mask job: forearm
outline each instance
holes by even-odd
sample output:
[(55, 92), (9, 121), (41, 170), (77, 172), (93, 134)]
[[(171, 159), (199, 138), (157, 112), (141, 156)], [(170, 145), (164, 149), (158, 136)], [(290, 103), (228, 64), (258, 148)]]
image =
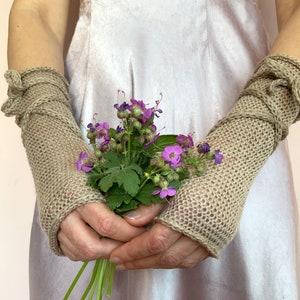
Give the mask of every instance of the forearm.
[(292, 0), (288, 1), (284, 0), (278, 1), (276, 2), (278, 25), (279, 29), (279, 33), (270, 52), (270, 55), (283, 54), (288, 55), (300, 60), (300, 0)]
[(37, 66), (48, 66), (53, 68), (62, 73), (64, 72), (63, 53), (65, 36), (68, 16), (69, 0), (60, 0), (48, 1), (39, 1), (17, 0), (12, 6), (9, 19), (8, 56), (8, 65), (10, 69), (23, 70), (30, 67)]

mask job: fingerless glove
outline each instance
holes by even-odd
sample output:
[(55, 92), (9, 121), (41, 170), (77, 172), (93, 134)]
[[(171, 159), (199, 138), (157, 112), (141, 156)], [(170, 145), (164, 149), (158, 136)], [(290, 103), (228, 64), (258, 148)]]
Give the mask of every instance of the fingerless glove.
[(287, 136), (289, 126), (299, 119), (300, 105), (300, 63), (289, 57), (280, 55), (267, 57), (259, 64), (252, 78), (247, 84), (239, 99), (228, 115), (218, 122), (205, 139), (214, 149), (220, 149), (225, 158), (221, 165), (211, 165), (203, 176), (185, 180), (174, 199), (173, 204), (156, 220), (197, 241), (205, 247), (213, 257), (218, 257), (220, 250), (226, 246), (235, 236), (248, 192), (255, 177), (268, 158), (276, 148), (279, 142)]
[(68, 84), (64, 77), (52, 69), (45, 67), (36, 67), (24, 71), (20, 73), (10, 70), (6, 72), (5, 76), (9, 86), (8, 93), (9, 99), (2, 105), (2, 111), (8, 116), (16, 116), (16, 123), (22, 128), (22, 139), (34, 179), (41, 226), (49, 238), (49, 244), (52, 251), (58, 255), (62, 255), (57, 239), (57, 234), (61, 221), (73, 210), (80, 205), (92, 202), (97, 202), (103, 199), (99, 192), (87, 186), (87, 179), (85, 173), (77, 171), (76, 164), (81, 151), (90, 152), (89, 148), (83, 139), (79, 128), (73, 117), (68, 92)]

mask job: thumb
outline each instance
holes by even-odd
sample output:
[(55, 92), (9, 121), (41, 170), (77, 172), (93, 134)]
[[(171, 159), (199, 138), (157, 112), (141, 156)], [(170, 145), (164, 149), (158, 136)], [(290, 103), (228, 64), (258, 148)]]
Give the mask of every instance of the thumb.
[(162, 211), (166, 204), (162, 203), (153, 203), (149, 206), (141, 205), (136, 209), (128, 212), (123, 215), (124, 219), (131, 225), (136, 226), (145, 226), (152, 222), (155, 217)]

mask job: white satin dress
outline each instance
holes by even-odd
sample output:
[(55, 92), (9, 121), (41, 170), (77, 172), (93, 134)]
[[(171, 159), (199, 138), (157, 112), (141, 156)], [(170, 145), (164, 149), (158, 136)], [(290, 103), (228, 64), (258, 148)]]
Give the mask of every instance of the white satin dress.
[[(258, 61), (268, 53), (267, 36), (255, 1), (247, 0), (103, 0), (86, 0), (81, 7), (80, 16), (67, 59), (67, 67), (75, 118), (87, 125), (92, 119), (95, 112), (100, 122), (107, 121), (112, 126), (116, 126), (118, 122), (113, 104), (123, 102), (123, 96), (118, 96), (118, 90), (124, 90), (127, 100), (133, 97), (151, 104), (163, 94), (161, 105), (163, 113), (156, 123), (163, 133), (194, 133), (196, 141), (203, 138), (214, 124), (230, 110)], [(210, 258), (189, 270), (149, 270), (116, 272), (111, 300), (281, 300), (297, 300), (296, 233), (297, 211), (286, 144), (282, 142), (258, 175), (248, 197), (237, 236), (222, 252), (220, 259)], [(30, 282), (31, 300), (58, 300), (62, 298), (81, 265), (62, 257), (57, 257), (49, 251), (47, 239), (39, 227), (36, 213), (33, 221), (30, 261)], [(88, 279), (85, 275), (71, 299), (79, 299)]]

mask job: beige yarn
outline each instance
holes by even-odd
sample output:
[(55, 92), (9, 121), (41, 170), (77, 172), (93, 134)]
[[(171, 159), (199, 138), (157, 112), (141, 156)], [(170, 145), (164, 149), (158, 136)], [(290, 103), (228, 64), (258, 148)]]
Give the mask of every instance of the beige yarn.
[(184, 182), (175, 197), (172, 205), (156, 220), (166, 225), (201, 243), (210, 253), (214, 257), (218, 257), (220, 250), (226, 246), (233, 238), (236, 233), (242, 212), (251, 184), (259, 171), (278, 144), (282, 140), (287, 136), (289, 126), (299, 119), (300, 105), (300, 63), (286, 56), (271, 56), (264, 59), (259, 65), (253, 77), (248, 83), (236, 104), (228, 115), (217, 123), (205, 140), (215, 149), (220, 149), (226, 158), (222, 164), (209, 167), (204, 176), (190, 179)]
[(26, 70), (22, 73), (12, 70), (6, 72), (5, 77), (9, 85), (8, 93), (9, 99), (2, 105), (2, 111), (8, 116), (16, 116), (16, 123), (22, 128), (22, 139), (35, 182), (40, 222), (43, 229), (48, 236), (51, 250), (58, 255), (62, 255), (57, 239), (57, 231), (62, 220), (75, 208), (86, 203), (102, 201), (103, 197), (99, 192), (87, 186), (87, 179), (85, 174), (76, 170), (76, 162), (81, 151), (91, 152), (89, 148), (83, 139), (79, 128), (72, 115), (68, 92), (68, 85), (64, 77), (52, 69), (45, 67), (37, 67)]

